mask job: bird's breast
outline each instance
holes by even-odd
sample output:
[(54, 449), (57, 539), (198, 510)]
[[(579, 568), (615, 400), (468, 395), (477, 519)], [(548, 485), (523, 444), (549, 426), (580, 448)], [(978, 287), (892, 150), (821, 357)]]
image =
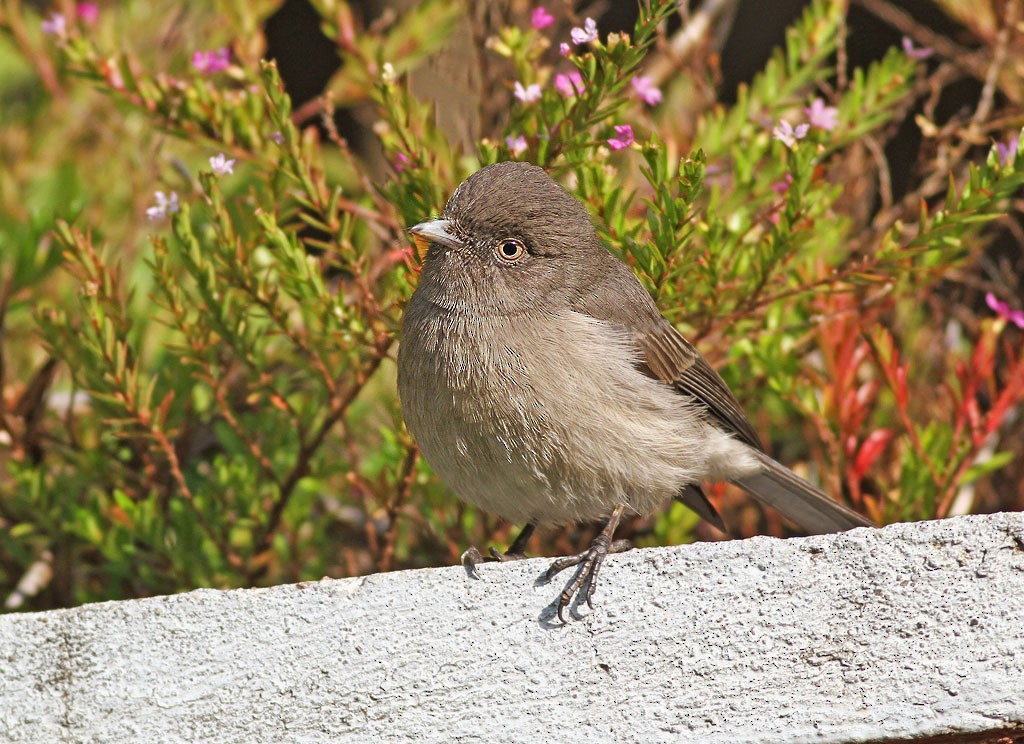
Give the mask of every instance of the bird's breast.
[(572, 311), (500, 318), (473, 318), (457, 312), (423, 312), (411, 305), (407, 313), (399, 355), (399, 390), (406, 422), (432, 468), (465, 500), (513, 521), (556, 523), (604, 517), (616, 503), (627, 501), (638, 512), (649, 512), (687, 483), (701, 480), (703, 431), (706, 427), (669, 386), (647, 377), (636, 369), (636, 352), (621, 331), (603, 322)]

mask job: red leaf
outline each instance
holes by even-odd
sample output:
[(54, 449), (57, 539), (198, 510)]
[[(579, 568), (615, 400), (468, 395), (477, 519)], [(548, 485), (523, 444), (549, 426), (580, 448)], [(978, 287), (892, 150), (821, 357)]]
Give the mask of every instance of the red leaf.
[(871, 433), (862, 443), (854, 464), (854, 469), (858, 478), (862, 478), (876, 460), (884, 451), (894, 436), (894, 431), (887, 429), (878, 429)]

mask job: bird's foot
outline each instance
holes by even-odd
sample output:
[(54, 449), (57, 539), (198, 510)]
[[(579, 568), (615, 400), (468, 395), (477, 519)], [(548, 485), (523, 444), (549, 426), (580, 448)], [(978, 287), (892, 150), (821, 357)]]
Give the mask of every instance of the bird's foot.
[(461, 555), (461, 561), (468, 574), (473, 578), (480, 578), (477, 567), (480, 563), (489, 562), (506, 562), (525, 559), (527, 556), (521, 552), (512, 552), (511, 547), (509, 551), (502, 552), (494, 547), (489, 547), (486, 558), (475, 546), (472, 546)]
[(580, 566), (572, 580), (561, 593), (558, 602), (557, 614), (560, 621), (566, 623), (563, 613), (573, 600), (573, 597), (585, 588), (585, 592), (582, 596), (589, 607), (593, 609), (592, 598), (595, 592), (599, 572), (605, 558), (609, 554), (619, 553), (632, 549), (631, 541), (623, 539), (612, 541), (610, 535), (603, 533), (595, 538), (587, 550), (578, 554), (561, 558), (553, 562), (545, 574), (545, 580), (549, 582), (560, 572), (567, 568), (578, 565)]

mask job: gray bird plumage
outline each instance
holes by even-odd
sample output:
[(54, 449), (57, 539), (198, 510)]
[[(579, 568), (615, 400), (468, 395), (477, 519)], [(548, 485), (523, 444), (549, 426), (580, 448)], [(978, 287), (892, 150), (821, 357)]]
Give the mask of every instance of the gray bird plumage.
[[(732, 481), (812, 534), (872, 525), (870, 521), (824, 494), (763, 453), (760, 440), (723, 380), (662, 315), (631, 269), (602, 246), (584, 207), (539, 167), (507, 161), (483, 168), (457, 187), (440, 218), (411, 229), (429, 244), (419, 285), (406, 309), (399, 355), (399, 391), (405, 420), (430, 465), (462, 499), (514, 522), (545, 525), (604, 519), (626, 512), (646, 515), (674, 496), (721, 528), (722, 522), (699, 488), (706, 481)], [(586, 577), (593, 587), (596, 570), (591, 559)]]

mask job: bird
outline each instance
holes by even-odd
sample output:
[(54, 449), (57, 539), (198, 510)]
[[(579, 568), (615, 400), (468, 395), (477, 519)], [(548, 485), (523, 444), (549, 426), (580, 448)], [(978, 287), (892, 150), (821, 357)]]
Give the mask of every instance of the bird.
[[(409, 228), (416, 242), (427, 245), (418, 284), (405, 308), (398, 352), (398, 393), (405, 423), (430, 467), (464, 501), (524, 527), (505, 553), (490, 548), (490, 560), (520, 559), (535, 528), (603, 521), (605, 526), (585, 551), (555, 560), (544, 577), (549, 581), (566, 568), (579, 567), (557, 600), (557, 616), (564, 624), (566, 608), (592, 602), (604, 557), (631, 548), (629, 541), (613, 539), (622, 516), (650, 514), (675, 498), (722, 531), (727, 527), (701, 488), (708, 482), (732, 482), (812, 535), (875, 525), (870, 520), (816, 488), (771, 457), (725, 381), (664, 316), (630, 267), (603, 244), (584, 205), (537, 165), (510, 160), (483, 167), (457, 186), (439, 217)], [(483, 557), (473, 546), (462, 557), (472, 574)]]

